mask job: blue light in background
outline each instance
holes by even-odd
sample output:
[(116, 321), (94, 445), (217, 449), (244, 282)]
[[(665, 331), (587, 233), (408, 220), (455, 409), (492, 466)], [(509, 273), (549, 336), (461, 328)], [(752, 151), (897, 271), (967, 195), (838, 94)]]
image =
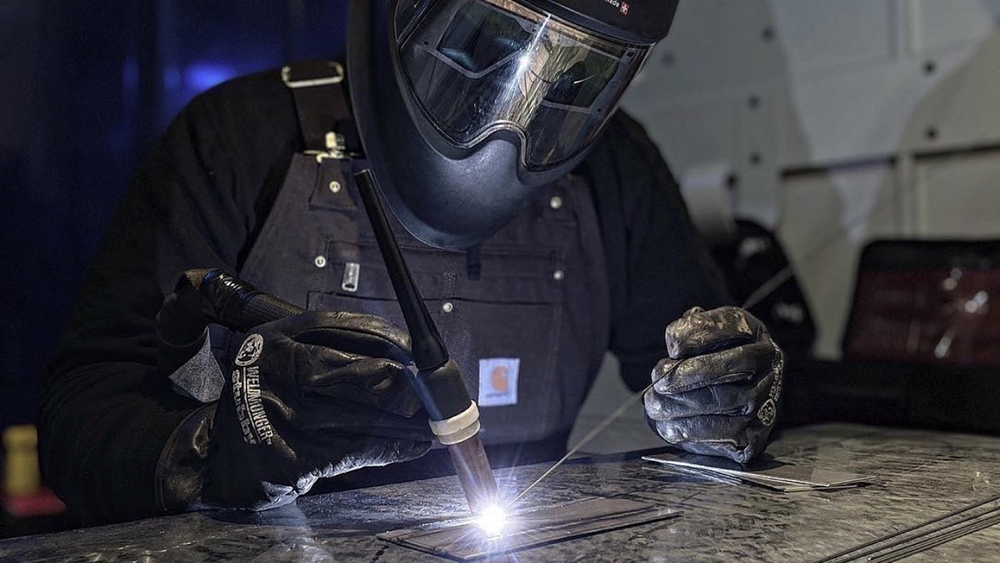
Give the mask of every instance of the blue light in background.
[[(213, 60), (200, 60), (177, 66), (169, 65), (163, 69), (162, 99), (159, 120), (160, 129), (165, 128), (170, 122), (193, 97), (221, 83), (238, 76), (244, 72), (240, 69), (248, 66), (247, 61), (234, 61), (234, 65), (227, 61), (215, 59)], [(251, 65), (250, 70), (258, 68)]]
[(134, 53), (129, 52), (124, 59), (122, 65), (122, 87), (123, 95), (131, 99), (138, 95), (139, 76), (140, 76), (139, 64)]
[(170, 65), (165, 67), (162, 72), (163, 88), (168, 91), (177, 90), (181, 88), (182, 84), (182, 78), (181, 74), (175, 66)]
[(135, 142), (137, 111), (139, 97), (140, 65), (133, 51), (129, 51), (122, 60), (121, 81), (121, 112), (120, 117), (113, 125), (109, 125), (108, 146), (111, 152), (117, 155), (125, 155), (132, 149)]
[(237, 71), (232, 67), (219, 63), (202, 61), (189, 64), (185, 67), (183, 72), (184, 78), (184, 84), (186, 88), (198, 92), (206, 90), (233, 77), (237, 76)]

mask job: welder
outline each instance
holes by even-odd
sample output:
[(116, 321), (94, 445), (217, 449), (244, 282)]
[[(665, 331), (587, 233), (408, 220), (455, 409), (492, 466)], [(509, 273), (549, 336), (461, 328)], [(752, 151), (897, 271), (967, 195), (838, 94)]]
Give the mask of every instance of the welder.
[[(391, 227), (429, 310), (479, 409), (484, 444), (494, 465), (558, 458), (606, 350), (617, 355), (625, 382), (639, 390), (660, 374), (671, 372), (644, 397), (649, 424), (668, 442), (690, 451), (746, 461), (762, 451), (774, 422), (781, 385), (782, 355), (758, 320), (728, 303), (720, 277), (692, 226), (670, 172), (640, 125), (615, 108), (621, 95), (673, 21), (675, 0), (358, 0), (351, 3), (347, 54), (343, 59), (303, 63), (230, 81), (198, 97), (185, 108), (142, 164), (127, 191), (96, 256), (48, 373), (40, 428), (43, 468), (58, 493), (77, 514), (92, 522), (211, 507), (263, 509), (289, 503), (318, 483), (337, 488), (429, 475), (440, 467), (427, 413), (408, 381), (412, 345), (354, 179), (357, 171), (371, 171), (390, 210)], [(196, 268), (225, 270), (306, 311), (242, 330), (226, 329), (193, 302), (178, 275)]]

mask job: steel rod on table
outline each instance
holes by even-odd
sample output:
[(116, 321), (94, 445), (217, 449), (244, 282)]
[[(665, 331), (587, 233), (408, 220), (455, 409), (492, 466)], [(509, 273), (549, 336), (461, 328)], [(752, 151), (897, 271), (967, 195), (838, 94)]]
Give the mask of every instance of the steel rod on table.
[[(978, 516), (971, 520), (963, 521), (960, 527), (922, 540), (918, 542), (892, 551), (881, 556), (869, 558), (870, 563), (891, 563), (960, 538), (1000, 523), (1000, 512), (994, 511)], [(973, 521), (985, 515), (991, 516), (983, 520)]]
[[(875, 539), (814, 561), (811, 563), (830, 563), (839, 559), (851, 560), (870, 555), (884, 549), (889, 546), (884, 546), (865, 551), (868, 548), (877, 544), (903, 536), (950, 518), (960, 515), (965, 512), (970, 511), (990, 503), (1000, 501), (1000, 495), (968, 505), (964, 507), (907, 528), (887, 534)], [(889, 545), (895, 545), (915, 538), (908, 538)]]

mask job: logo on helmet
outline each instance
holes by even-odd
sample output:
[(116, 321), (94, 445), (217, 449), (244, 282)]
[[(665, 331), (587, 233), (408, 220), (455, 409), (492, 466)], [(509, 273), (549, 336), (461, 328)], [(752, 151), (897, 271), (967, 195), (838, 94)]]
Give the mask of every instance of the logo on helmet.
[(629, 3), (618, 0), (602, 0), (612, 6), (619, 9), (619, 12), (623, 15), (628, 15), (630, 6)]

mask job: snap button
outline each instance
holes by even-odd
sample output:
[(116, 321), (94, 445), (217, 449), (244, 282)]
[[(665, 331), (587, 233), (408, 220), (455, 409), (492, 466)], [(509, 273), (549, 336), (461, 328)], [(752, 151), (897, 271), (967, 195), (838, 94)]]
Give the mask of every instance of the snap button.
[(454, 310), (454, 306), (452, 302), (444, 302), (442, 305), (442, 311), (445, 313), (450, 313)]
[(314, 263), (317, 268), (323, 268), (327, 265), (327, 261), (324, 255), (319, 255), (314, 258)]
[(550, 200), (550, 206), (553, 210), (562, 208), (563, 203), (563, 199), (559, 196), (552, 196)]
[(565, 275), (564, 271), (560, 269), (561, 270), (555, 270), (553, 273), (553, 279), (557, 281), (560, 281), (564, 279)]
[(337, 181), (331, 181), (329, 185), (329, 188), (332, 193), (336, 194), (340, 192), (342, 188), (341, 182)]

